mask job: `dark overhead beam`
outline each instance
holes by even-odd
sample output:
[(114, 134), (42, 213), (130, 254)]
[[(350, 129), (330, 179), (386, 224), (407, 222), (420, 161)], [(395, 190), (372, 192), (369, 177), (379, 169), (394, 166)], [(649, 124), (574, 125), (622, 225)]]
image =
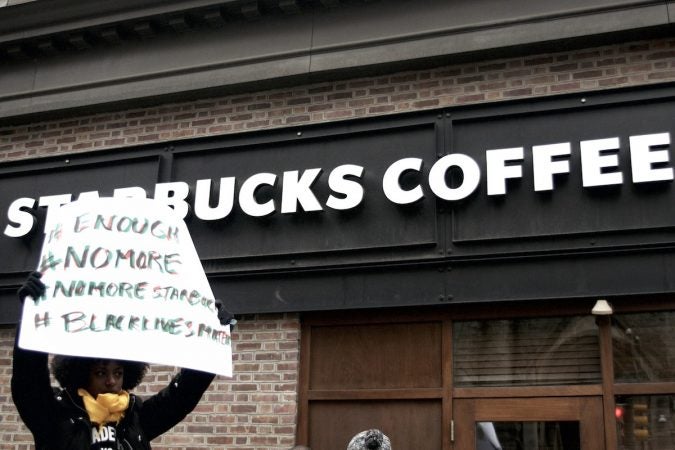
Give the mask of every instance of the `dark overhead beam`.
[(116, 27), (109, 27), (99, 30), (98, 31), (98, 35), (101, 39), (110, 44), (114, 44), (121, 43), (122, 39)]
[(191, 27), (187, 19), (184, 15), (179, 15), (172, 17), (166, 21), (167, 26), (175, 32), (180, 33), (187, 31)]
[(47, 56), (52, 56), (58, 53), (59, 49), (56, 46), (54, 41), (50, 40), (45, 40), (37, 43), (37, 48), (40, 53)]
[(147, 39), (153, 37), (156, 33), (152, 24), (148, 21), (139, 22), (134, 24), (132, 28), (135, 34), (142, 39)]
[(287, 14), (297, 14), (301, 12), (299, 4), (298, 4), (297, 0), (279, 0), (279, 6), (282, 11)]
[(240, 11), (245, 18), (249, 20), (254, 20), (260, 18), (261, 14), (257, 1), (246, 1), (241, 7)]
[[(387, 0), (366, 5), (362, 0), (351, 0), (337, 12), (319, 5), (338, 4), (337, 0), (297, 0), (304, 14), (287, 16), (280, 10), (278, 0), (247, 0), (229, 4), (219, 9), (228, 27), (225, 31), (210, 29), (201, 15), (207, 7), (141, 20), (110, 24), (62, 34), (53, 34), (15, 42), (3, 42), (0, 30), (1, 77), (0, 90), (0, 120), (27, 117), (32, 114), (54, 114), (79, 108), (95, 110), (100, 104), (113, 104), (117, 107), (152, 103), (160, 100), (202, 97), (255, 89), (264, 89), (349, 76), (363, 76), (414, 67), (428, 67), (484, 58), (594, 46), (656, 36), (672, 36), (672, 10), (651, 0), (614, 0), (625, 7), (608, 6), (605, 0), (584, 0), (584, 5), (561, 12), (555, 1), (537, 3), (539, 10), (533, 11), (534, 3), (527, 0), (515, 0), (506, 7), (498, 0), (490, 0), (497, 10), (493, 11), (471, 2), (462, 3), (467, 9), (462, 16), (457, 16), (457, 3), (444, 0), (428, 0), (428, 8), (410, 8), (410, 0)], [(162, 37), (138, 41), (131, 26), (142, 22)], [(37, 43), (51, 40), (60, 52), (58, 57), (30, 60), (41, 55)], [(77, 54), (75, 48), (84, 49), (88, 41), (93, 50)], [(190, 27), (190, 31), (179, 36), (172, 30)], [(262, 15), (264, 20), (253, 20)]]
[(334, 8), (340, 6), (341, 2), (341, 0), (320, 0), (320, 3), (324, 6), (330, 8)]
[(212, 27), (222, 27), (225, 23), (225, 19), (220, 9), (219, 8), (215, 9), (212, 9), (205, 11), (202, 17), (205, 22)]
[(142, 21), (154, 17), (169, 16), (204, 8), (219, 7), (230, 4), (238, 4), (242, 0), (86, 0), (52, 0), (48, 2), (41, 0), (18, 5), (12, 7), (13, 14), (0, 14), (0, 42), (10, 42), (22, 39), (29, 39), (57, 33), (72, 32), (76, 30), (106, 27), (114, 23)]
[(76, 34), (73, 34), (67, 37), (67, 41), (71, 46), (77, 50), (84, 50), (88, 49), (92, 47), (91, 43), (85, 35), (84, 33), (80, 33)]
[(29, 55), (26, 50), (24, 45), (20, 44), (14, 44), (7, 47), (5, 51), (9, 57), (13, 59), (22, 60), (29, 59)]

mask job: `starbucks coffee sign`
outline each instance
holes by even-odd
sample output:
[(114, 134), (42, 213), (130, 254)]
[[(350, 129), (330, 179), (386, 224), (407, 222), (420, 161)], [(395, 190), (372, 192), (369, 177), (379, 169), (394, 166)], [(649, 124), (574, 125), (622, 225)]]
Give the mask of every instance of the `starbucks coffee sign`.
[[(636, 184), (671, 182), (674, 176), (670, 156), (671, 137), (669, 132), (655, 132), (650, 134), (631, 135), (625, 143), (618, 137), (606, 137), (597, 139), (486, 149), (480, 163), (473, 157), (458, 150), (441, 157), (427, 168), (422, 157), (408, 157), (397, 159), (387, 166), (379, 184), (384, 197), (394, 205), (410, 205), (432, 195), (443, 201), (452, 202), (467, 200), (485, 183), (485, 196), (508, 196), (508, 181), (530, 177), (534, 192), (556, 191), (556, 179), (577, 170), (580, 174), (581, 188), (587, 189), (631, 183)], [(171, 207), (180, 219), (192, 216), (201, 221), (219, 221), (228, 217), (236, 210), (249, 217), (266, 217), (274, 214), (291, 215), (330, 210), (345, 211), (360, 207), (371, 193), (366, 191), (362, 180), (369, 175), (369, 168), (358, 164), (343, 164), (330, 168), (315, 167), (284, 171), (280, 176), (270, 171), (256, 173), (243, 179), (232, 176), (200, 179), (193, 183), (175, 181), (155, 184), (154, 192), (135, 186), (114, 188), (113, 198), (153, 198)], [(74, 200), (99, 198), (99, 191), (88, 191), (74, 195), (70, 193), (50, 193), (37, 198), (21, 197), (12, 201), (6, 211), (7, 223), (3, 231), (4, 235), (13, 238), (25, 236), (36, 228), (35, 209), (59, 207)], [(414, 172), (427, 181), (410, 184), (402, 182), (403, 177)], [(263, 188), (277, 193), (277, 198), (261, 198), (257, 194)], [(319, 183), (326, 185), (328, 196), (319, 197), (314, 190)], [(628, 146), (628, 161), (620, 161), (620, 146)], [(532, 170), (526, 174), (523, 169), (525, 161)], [(579, 166), (571, 165), (574, 156)]]

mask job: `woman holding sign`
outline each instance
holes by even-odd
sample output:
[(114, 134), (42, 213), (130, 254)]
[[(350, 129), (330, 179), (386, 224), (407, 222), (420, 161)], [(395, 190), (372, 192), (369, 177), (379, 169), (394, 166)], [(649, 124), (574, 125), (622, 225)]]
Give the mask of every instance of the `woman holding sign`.
[[(213, 374), (183, 368), (162, 391), (147, 399), (142, 399), (129, 392), (140, 383), (147, 369), (147, 364), (137, 362), (65, 356), (55, 356), (52, 362), (52, 372), (62, 388), (51, 388), (47, 353), (20, 349), (15, 343), (11, 386), (13, 400), (22, 419), (33, 435), (36, 449), (81, 450), (149, 450), (151, 441), (177, 424), (195, 407), (214, 378)], [(22, 303), (27, 296), (37, 300), (44, 294), (45, 286), (41, 281), (39, 272), (33, 272), (19, 291), (19, 297)], [(217, 315), (222, 325), (233, 324), (233, 316), (220, 305)]]

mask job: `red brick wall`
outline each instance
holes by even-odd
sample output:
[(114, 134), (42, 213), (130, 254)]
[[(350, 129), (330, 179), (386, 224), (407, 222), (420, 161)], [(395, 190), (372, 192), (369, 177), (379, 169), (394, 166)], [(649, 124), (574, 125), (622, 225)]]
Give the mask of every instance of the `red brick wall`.
[[(353, 79), (109, 113), (103, 113), (0, 128), (0, 162), (62, 153), (83, 152), (145, 143), (249, 131), (466, 104), (497, 101), (675, 81), (675, 37), (573, 51), (466, 64), (366, 78)], [(297, 383), (299, 359), (299, 320), (297, 315), (255, 316), (238, 324), (234, 335), (235, 375), (232, 380), (217, 378), (194, 413), (154, 444), (156, 450), (212, 448), (284, 450), (293, 447), (297, 412)], [(0, 328), (0, 450), (30, 449), (30, 436), (21, 425), (12, 404), (9, 389), (13, 329)], [(169, 380), (171, 368), (155, 367), (138, 393), (155, 391)]]
[(13, 127), (0, 127), (0, 161), (60, 153), (80, 152), (145, 143), (248, 131), (465, 104), (496, 101), (664, 82), (675, 80), (675, 38), (615, 45), (553, 54), (545, 54), (443, 67), (431, 70), (414, 71), (369, 78), (355, 79), (166, 105), (156, 107), (54, 120)]

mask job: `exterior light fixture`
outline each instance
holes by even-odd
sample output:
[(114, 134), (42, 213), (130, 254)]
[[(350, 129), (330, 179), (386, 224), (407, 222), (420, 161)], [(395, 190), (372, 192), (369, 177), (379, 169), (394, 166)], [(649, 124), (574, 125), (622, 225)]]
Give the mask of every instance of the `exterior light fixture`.
[(598, 299), (592, 309), (591, 313), (594, 315), (610, 315), (613, 313), (613, 309), (607, 300), (603, 299)]

